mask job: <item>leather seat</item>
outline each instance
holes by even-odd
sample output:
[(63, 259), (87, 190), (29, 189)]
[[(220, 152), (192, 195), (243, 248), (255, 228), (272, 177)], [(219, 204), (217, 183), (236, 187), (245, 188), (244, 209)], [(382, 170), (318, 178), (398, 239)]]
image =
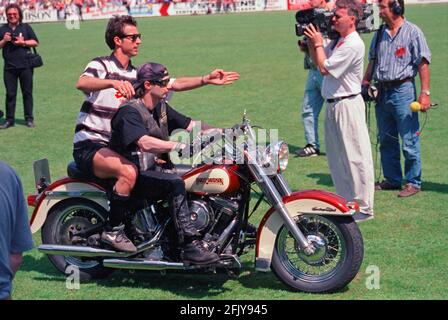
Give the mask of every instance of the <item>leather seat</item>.
[(70, 178), (81, 180), (89, 181), (99, 185), (106, 189), (107, 189), (111, 188), (114, 184), (115, 180), (113, 179), (103, 179), (97, 178), (97, 177), (86, 173), (77, 168), (76, 163), (73, 161), (68, 164), (67, 169), (67, 173)]
[(67, 167), (67, 173), (69, 177), (76, 179), (88, 180), (92, 180), (96, 178), (84, 172), (77, 168), (76, 163), (73, 161), (69, 163)]

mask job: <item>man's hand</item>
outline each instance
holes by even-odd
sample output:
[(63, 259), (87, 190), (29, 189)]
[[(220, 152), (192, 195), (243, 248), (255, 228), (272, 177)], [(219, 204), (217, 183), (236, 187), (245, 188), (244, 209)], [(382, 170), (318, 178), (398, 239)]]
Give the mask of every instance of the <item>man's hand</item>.
[(117, 90), (120, 93), (126, 98), (128, 99), (132, 99), (134, 97), (135, 93), (135, 91), (132, 85), (129, 81), (118, 80), (114, 80), (113, 84), (113, 88)]
[(2, 40), (6, 42), (11, 42), (12, 40), (12, 36), (10, 32), (6, 32)]
[(315, 28), (313, 24), (309, 24), (305, 29), (305, 30), (304, 34), (307, 36), (308, 40), (314, 49), (315, 48), (321, 46), (323, 47), (323, 37), (319, 30)]
[(420, 111), (422, 112), (426, 112), (430, 107), (430, 97), (424, 93), (421, 93), (418, 99), (418, 103), (419, 102), (421, 106)]
[(21, 47), (25, 46), (25, 40), (23, 36), (22, 37), (22, 33), (20, 33), (20, 35), (16, 37), (16, 38), (13, 43), (16, 46), (23, 46)]
[(231, 84), (234, 82), (239, 79), (239, 73), (231, 71), (229, 72), (225, 71), (221, 69), (216, 69), (206, 76), (203, 77), (203, 81), (207, 84), (220, 85), (226, 85)]

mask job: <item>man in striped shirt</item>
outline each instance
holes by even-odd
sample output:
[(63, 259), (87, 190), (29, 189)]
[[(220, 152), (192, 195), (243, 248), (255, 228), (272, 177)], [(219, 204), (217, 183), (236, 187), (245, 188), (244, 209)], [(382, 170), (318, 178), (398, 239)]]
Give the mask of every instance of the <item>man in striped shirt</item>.
[[(103, 179), (115, 178), (116, 182), (110, 197), (110, 207), (109, 224), (102, 236), (102, 240), (117, 250), (131, 252), (135, 252), (136, 248), (124, 233), (124, 227), (123, 222), (130, 193), (135, 184), (138, 172), (134, 164), (108, 148), (109, 141), (111, 136), (111, 120), (121, 104), (135, 95), (133, 84), (137, 77), (136, 69), (132, 64), (130, 59), (138, 54), (138, 49), (141, 42), (141, 36), (138, 32), (136, 21), (130, 16), (115, 16), (109, 20), (105, 36), (107, 45), (114, 51), (110, 56), (94, 58), (87, 66), (77, 83), (76, 88), (84, 92), (86, 96), (77, 120), (74, 139), (74, 149), (73, 154), (77, 167), (84, 172)], [(199, 77), (183, 77), (172, 80), (167, 89), (174, 91), (183, 91), (201, 87), (207, 84), (222, 85), (231, 84), (239, 78), (239, 74), (235, 72), (228, 72), (218, 69), (205, 76)]]
[[(378, 83), (379, 95), (376, 108), (376, 114), (379, 132), (379, 136), (381, 159), (385, 180), (376, 184), (376, 190), (401, 190), (398, 194), (399, 197), (409, 197), (421, 191), (421, 163), (418, 113), (412, 113), (409, 107), (411, 103), (417, 99), (414, 79), (418, 72), (421, 82), (420, 94), (418, 98), (422, 111), (426, 111), (430, 105), (430, 80), (429, 65), (431, 58), (431, 54), (422, 31), (404, 18), (404, 0), (380, 0), (379, 5), (379, 15), (386, 24), (375, 35), (372, 41), (369, 54), (369, 63), (363, 81), (363, 85), (367, 86), (373, 78)], [(405, 160), (405, 186), (402, 190), (402, 182), (403, 177), (400, 160), (400, 150), (399, 135), (402, 140), (402, 149)]]

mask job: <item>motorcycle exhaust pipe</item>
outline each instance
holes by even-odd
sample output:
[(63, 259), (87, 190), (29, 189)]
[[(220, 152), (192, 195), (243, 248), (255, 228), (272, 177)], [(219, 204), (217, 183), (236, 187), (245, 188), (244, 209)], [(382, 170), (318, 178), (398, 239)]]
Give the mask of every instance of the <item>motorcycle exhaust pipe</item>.
[(164, 261), (156, 260), (151, 261), (149, 260), (124, 259), (106, 259), (102, 261), (104, 267), (121, 269), (147, 270), (185, 270), (186, 268), (183, 263), (176, 263)]
[(46, 254), (57, 255), (69, 256), (84, 257), (120, 257), (125, 256), (130, 254), (122, 252), (118, 252), (90, 247), (75, 246), (65, 245), (48, 245), (44, 244), (39, 246), (38, 250)]

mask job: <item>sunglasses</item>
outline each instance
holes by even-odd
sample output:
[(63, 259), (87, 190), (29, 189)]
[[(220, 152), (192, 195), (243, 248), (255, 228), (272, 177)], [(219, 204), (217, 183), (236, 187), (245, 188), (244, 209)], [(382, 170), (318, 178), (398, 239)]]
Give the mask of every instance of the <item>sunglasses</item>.
[(168, 84), (170, 80), (171, 79), (165, 79), (167, 80), (157, 81), (152, 81), (149, 83), (162, 87), (166, 87)]
[(122, 38), (122, 39), (126, 38), (132, 41), (132, 42), (136, 42), (138, 40), (136, 39), (141, 39), (142, 37), (142, 35), (140, 34), (131, 34), (127, 35), (123, 35)]

